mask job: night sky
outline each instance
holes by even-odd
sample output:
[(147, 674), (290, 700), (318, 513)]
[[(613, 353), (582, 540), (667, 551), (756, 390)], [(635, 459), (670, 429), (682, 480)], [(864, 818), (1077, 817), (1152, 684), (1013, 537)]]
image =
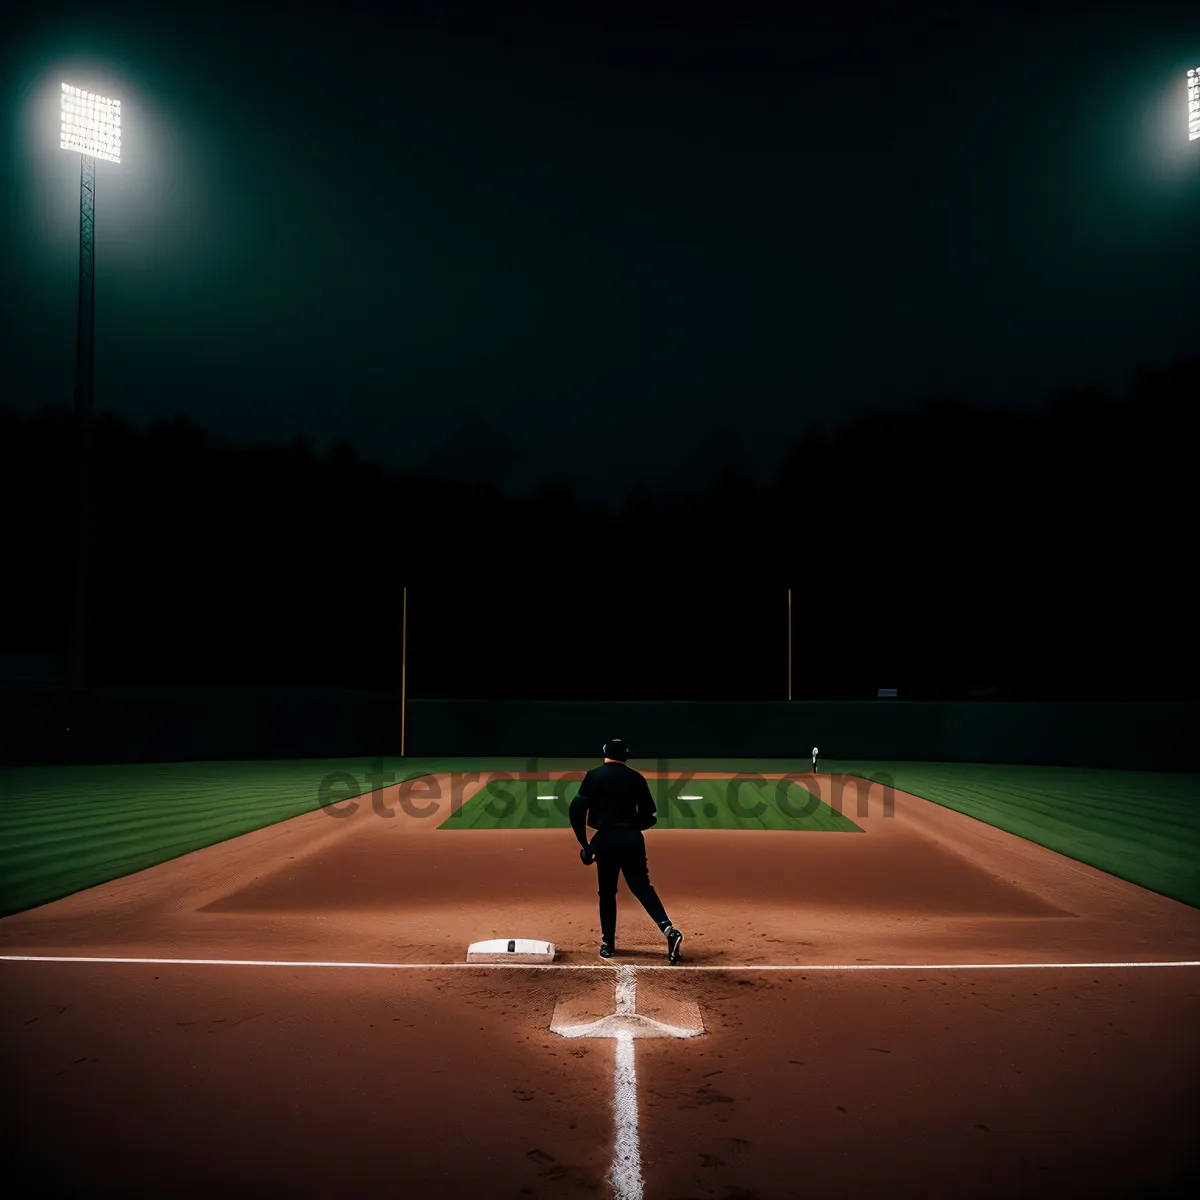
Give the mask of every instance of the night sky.
[(473, 413), (504, 433), (525, 456), (508, 485), (566, 470), (586, 494), (608, 494), (633, 478), (663, 479), (716, 429), (735, 430), (757, 476), (772, 470), (788, 438), (871, 407), (911, 405), (938, 394), (990, 403), (1036, 404), (1061, 385), (1123, 387), (1136, 369), (1200, 349), (1200, 142), (1187, 143), (1183, 73), (1200, 62), (1200, 11), (1185, 3), (854, 3), (840, 16), (774, 23), (740, 3), (711, 18), (694, 9), (545, 6), (540, 15), (501, 20), (498, 5), (310, 4), (285, 17), (284, 5), (78, 6), (68, 0), (2, 20), (3, 130), (0, 227), (2, 399), (22, 410), (71, 401), (78, 238), (78, 156), (57, 149), (59, 82), (67, 79), (124, 101), (124, 163), (99, 163), (97, 211), (97, 402), (139, 423), (183, 410), (222, 435), (280, 441), (350, 439), (371, 459), (417, 467)]

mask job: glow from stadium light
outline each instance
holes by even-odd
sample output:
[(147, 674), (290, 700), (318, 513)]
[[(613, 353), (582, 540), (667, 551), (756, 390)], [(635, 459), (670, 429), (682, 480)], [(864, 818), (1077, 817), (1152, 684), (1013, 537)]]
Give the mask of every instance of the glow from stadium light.
[(1189, 140), (1195, 140), (1200, 139), (1200, 68), (1188, 70), (1187, 79), (1189, 130)]
[(61, 99), (61, 126), (60, 147), (116, 163), (120, 163), (121, 137), (121, 102), (63, 83)]

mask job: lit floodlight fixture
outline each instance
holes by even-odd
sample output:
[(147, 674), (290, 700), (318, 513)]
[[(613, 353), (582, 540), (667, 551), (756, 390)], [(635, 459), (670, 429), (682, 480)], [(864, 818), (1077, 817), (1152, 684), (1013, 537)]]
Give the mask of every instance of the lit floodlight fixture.
[(103, 97), (65, 83), (62, 83), (60, 147), (104, 160), (119, 163), (121, 147), (121, 101)]
[(1187, 78), (1189, 129), (1189, 140), (1195, 140), (1200, 139), (1200, 68), (1188, 70)]

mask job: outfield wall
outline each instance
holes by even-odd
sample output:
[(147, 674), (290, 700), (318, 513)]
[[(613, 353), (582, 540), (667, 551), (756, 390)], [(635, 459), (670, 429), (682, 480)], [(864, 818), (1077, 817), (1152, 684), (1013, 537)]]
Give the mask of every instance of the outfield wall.
[(92, 763), (212, 761), (230, 759), (358, 757), (399, 752), (400, 695), (370, 691), (262, 691), (123, 689), (27, 689), (0, 691), (0, 764)]
[[(1149, 703), (905, 702), (589, 702), (412, 700), (408, 704), (406, 748), (410, 754), (426, 756), (596, 756), (605, 737), (621, 736), (643, 757), (807, 757), (815, 743), (825, 758), (981, 762), (1200, 771), (1196, 704)], [(399, 693), (357, 691), (71, 690), (30, 688), (0, 691), (0, 762), (11, 765), (393, 755), (400, 751)]]
[(1200, 770), (1196, 735), (1197, 705), (1160, 703), (904, 702), (900, 701), (794, 702), (507, 702), (428, 700), (409, 705), (408, 746), (412, 753), (594, 756), (607, 736), (622, 736), (636, 755), (648, 757), (808, 757), (814, 744), (827, 759), (983, 762), (1172, 770)]

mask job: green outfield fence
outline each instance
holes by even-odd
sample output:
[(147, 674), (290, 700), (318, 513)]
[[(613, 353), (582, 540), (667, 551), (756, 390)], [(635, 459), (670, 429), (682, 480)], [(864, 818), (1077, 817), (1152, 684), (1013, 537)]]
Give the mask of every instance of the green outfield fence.
[[(419, 700), (407, 702), (406, 750), (419, 756), (594, 756), (605, 737), (623, 736), (639, 757), (807, 758), (814, 743), (828, 759), (939, 761), (1184, 771), (1200, 770), (1197, 730), (1198, 705), (1191, 703), (910, 702), (891, 700), (852, 702), (599, 702)], [(19, 765), (347, 757), (397, 754), (400, 742), (401, 709), (399, 691), (71, 690), (28, 688), (0, 691), (0, 763)]]

